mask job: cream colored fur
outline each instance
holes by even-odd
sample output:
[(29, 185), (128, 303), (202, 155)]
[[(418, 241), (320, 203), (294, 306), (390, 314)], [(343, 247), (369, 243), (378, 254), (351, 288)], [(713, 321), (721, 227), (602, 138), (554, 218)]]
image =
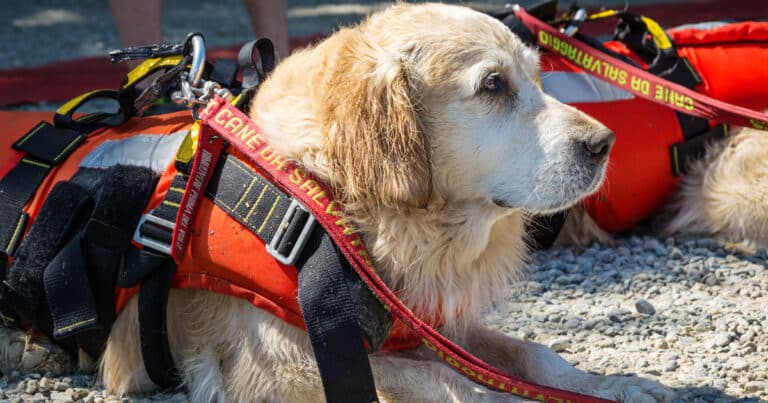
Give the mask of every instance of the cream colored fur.
[[(515, 339), (480, 326), (479, 312), (496, 292), (524, 272), (526, 254), (522, 232), (527, 215), (567, 208), (600, 185), (613, 135), (598, 122), (542, 93), (536, 84), (538, 57), (497, 20), (462, 7), (435, 4), (397, 5), (369, 18), (359, 26), (341, 30), (317, 46), (297, 53), (282, 62), (260, 89), (251, 109), (253, 118), (278, 151), (329, 183), (344, 202), (347, 214), (362, 233), (381, 276), (413, 310), (426, 318), (443, 317), (441, 332), (504, 371), (538, 383), (631, 402), (665, 401), (673, 397), (670, 390), (655, 382), (637, 377), (601, 376), (580, 372), (543, 345)], [(306, 333), (239, 299), (201, 291), (173, 290), (168, 307), (168, 327), (172, 350), (193, 402), (252, 401), (311, 402), (322, 400), (322, 389)], [(374, 354), (370, 358), (380, 398), (384, 401), (422, 402), (518, 401), (514, 396), (486, 390), (440, 362), (425, 347), (401, 354)], [(153, 390), (145, 371), (139, 345), (137, 307), (135, 299), (120, 313), (100, 364), (105, 387), (119, 394)], [(587, 145), (604, 144), (590, 151)]]

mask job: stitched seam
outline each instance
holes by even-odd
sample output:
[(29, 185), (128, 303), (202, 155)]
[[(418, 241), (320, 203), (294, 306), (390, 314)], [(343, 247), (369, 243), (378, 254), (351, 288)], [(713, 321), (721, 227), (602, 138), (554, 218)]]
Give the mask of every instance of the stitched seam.
[(51, 168), (51, 165), (35, 161), (25, 158), (23, 158), (22, 161), (31, 165), (33, 165), (49, 169)]
[(72, 329), (73, 328), (86, 324), (95, 322), (95, 319), (90, 319), (82, 321), (57, 329), (57, 333), (62, 334), (60, 333), (65, 332)]
[(16, 143), (17, 146), (20, 146), (35, 134), (41, 130), (44, 126), (44, 122), (41, 122), (31, 131)]
[(280, 200), (282, 198), (278, 195), (276, 195), (276, 199), (273, 203), (267, 215), (263, 221), (260, 227), (258, 228), (257, 233), (261, 233), (261, 232), (264, 228), (266, 224), (269, 220), (271, 216), (274, 211), (277, 204)]
[(67, 145), (59, 154), (54, 157), (54, 161), (58, 161), (61, 156), (63, 155), (81, 140), (81, 136), (77, 136), (74, 140)]
[[(6, 252), (10, 252), (11, 246), (15, 244), (16, 238), (18, 237), (22, 224), (24, 220), (24, 216), (23, 214), (19, 216), (19, 219), (17, 223), (11, 238), (8, 243), (6, 247)], [(6, 253), (9, 254), (11, 253)]]
[(255, 178), (252, 178), (248, 186), (245, 191), (240, 197), (235, 205), (232, 211), (237, 210), (237, 209), (249, 193), (252, 188), (256, 182)]

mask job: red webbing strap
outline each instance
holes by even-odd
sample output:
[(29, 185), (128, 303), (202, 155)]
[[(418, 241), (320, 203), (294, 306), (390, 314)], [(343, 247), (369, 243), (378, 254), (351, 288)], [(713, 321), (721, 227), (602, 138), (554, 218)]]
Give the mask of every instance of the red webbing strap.
[(186, 188), (181, 200), (172, 236), (170, 254), (178, 266), (181, 262), (182, 257), (191, 235), (191, 225), (200, 202), (204, 197), (204, 192), (211, 178), (225, 142), (219, 136), (215, 136), (209, 126), (201, 125), (198, 142)]
[(539, 47), (552, 51), (594, 76), (635, 95), (669, 107), (684, 113), (716, 121), (768, 131), (768, 115), (750, 109), (720, 101), (658, 77), (599, 51), (572, 37), (565, 35), (546, 23), (533, 17), (519, 6), (515, 10), (515, 15), (535, 35)]
[[(444, 361), (469, 378), (490, 388), (545, 402), (612, 402), (607, 400), (526, 382), (506, 374), (477, 358), (450, 341), (414, 315), (394, 294), (375, 273), (371, 259), (358, 233), (352, 229), (338, 203), (333, 200), (329, 189), (304, 169), (288, 162), (272, 151), (271, 147), (260, 133), (260, 129), (241, 112), (222, 98), (215, 97), (200, 114), (203, 125), (199, 141), (198, 154), (210, 143), (212, 134), (210, 129), (234, 147), (243, 153), (267, 175), (271, 181), (298, 200), (311, 212), (338, 246), (354, 269), (375, 295), (402, 321), (421, 337), (425, 345), (432, 350)], [(199, 177), (195, 171), (198, 159), (197, 155), (191, 174), (192, 179)], [(183, 200), (180, 211), (188, 211)]]

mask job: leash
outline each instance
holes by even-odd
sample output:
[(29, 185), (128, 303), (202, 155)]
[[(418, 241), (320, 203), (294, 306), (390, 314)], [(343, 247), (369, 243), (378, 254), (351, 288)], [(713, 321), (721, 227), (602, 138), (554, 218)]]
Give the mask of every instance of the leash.
[(687, 114), (711, 120), (768, 131), (768, 115), (746, 108), (718, 100), (658, 77), (597, 50), (578, 40), (560, 32), (555, 28), (529, 14), (520, 5), (513, 5), (513, 11), (515, 16), (529, 29), (533, 32), (537, 44), (542, 48), (558, 54), (587, 73), (635, 95), (674, 109)]
[[(399, 319), (420, 336), (423, 343), (443, 361), (465, 376), (478, 383), (493, 389), (540, 401), (551, 402), (567, 402), (604, 403), (612, 401), (527, 382), (504, 373), (479, 359), (446, 338), (413, 314), (384, 283), (375, 272), (371, 258), (358, 232), (353, 229), (343, 214), (340, 204), (333, 199), (331, 191), (304, 169), (288, 162), (283, 158), (266, 158), (261, 155), (273, 152), (260, 130), (248, 117), (223, 98), (216, 96), (201, 112), (201, 130), (187, 188), (180, 204), (180, 215), (173, 235), (170, 253), (178, 263), (189, 240), (188, 227), (193, 222), (195, 212), (225, 143), (229, 144), (244, 154), (274, 183), (303, 204), (315, 217), (317, 221), (328, 233), (354, 269), (380, 301)], [(310, 182), (312, 186), (300, 186)]]

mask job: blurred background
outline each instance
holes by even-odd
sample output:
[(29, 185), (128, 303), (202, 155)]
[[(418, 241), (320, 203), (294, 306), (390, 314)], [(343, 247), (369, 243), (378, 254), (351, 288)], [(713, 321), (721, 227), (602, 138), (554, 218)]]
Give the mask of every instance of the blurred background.
[[(108, 51), (121, 47), (107, 0), (2, 0), (0, 4), (0, 109), (21, 104), (56, 103), (89, 89), (101, 87), (115, 88), (126, 68), (108, 64)], [(241, 0), (165, 0), (162, 4), (162, 31), (166, 42), (181, 42), (188, 32), (199, 31), (205, 35), (207, 50), (227, 48), (234, 53), (238, 46), (254, 37), (250, 20)], [(725, 18), (751, 18), (768, 16), (768, 0), (579, 0), (579, 4), (593, 11), (602, 8), (626, 8), (655, 18), (665, 27), (686, 23)], [(336, 27), (356, 22), (369, 13), (393, 3), (384, 1), (352, 1), (288, 0), (288, 31), (295, 47), (333, 31)], [(445, 1), (476, 6), (502, 6), (510, 1), (489, 0), (482, 2)], [(594, 33), (609, 37), (613, 20), (589, 28)], [(568, 7), (572, 1), (560, 0), (561, 9)], [(520, 0), (521, 5), (526, 6), (538, 1)]]

